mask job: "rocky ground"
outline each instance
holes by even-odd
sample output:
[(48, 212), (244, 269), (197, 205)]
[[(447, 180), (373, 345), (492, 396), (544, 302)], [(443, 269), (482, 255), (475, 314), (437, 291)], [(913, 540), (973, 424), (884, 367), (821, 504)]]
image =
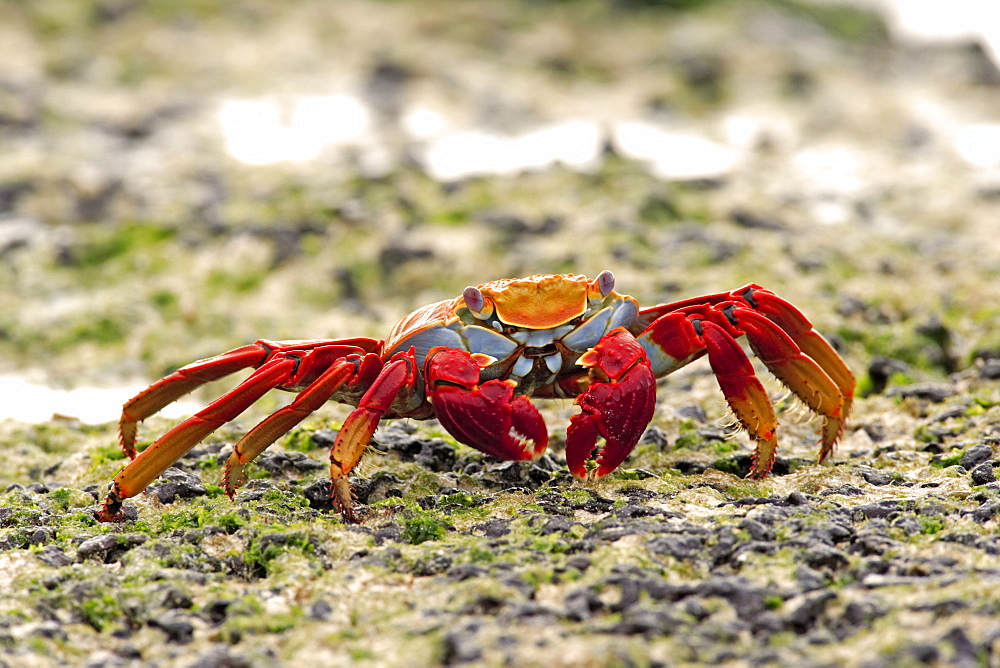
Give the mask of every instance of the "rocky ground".
[[(209, 3), (40, 0), (0, 5), (0, 370), (54, 388), (146, 383), (188, 362), (258, 339), (383, 336), (397, 317), (484, 280), (535, 273), (615, 271), (618, 289), (649, 305), (759, 282), (796, 303), (837, 346), (860, 380), (853, 418), (831, 463), (815, 466), (815, 423), (769, 379), (782, 418), (780, 455), (773, 478), (746, 481), (751, 444), (732, 427), (708, 364), (699, 362), (661, 381), (655, 420), (624, 467), (604, 480), (581, 485), (566, 473), (561, 446), (572, 404), (546, 403), (551, 451), (533, 463), (499, 463), (457, 443), (434, 422), (385, 422), (355, 482), (369, 516), (361, 526), (346, 526), (328, 503), (327, 453), (345, 408), (324, 408), (258, 458), (234, 502), (219, 487), (222, 465), (238, 435), (289, 398), (272, 396), (208, 438), (128, 505), (128, 521), (100, 525), (92, 513), (122, 461), (113, 425), (57, 414), (42, 423), (0, 420), (0, 664), (12, 666), (593, 665), (986, 666), (1000, 663), (1000, 341), (1000, 246), (996, 241), (1000, 159), (981, 130), (996, 121), (1000, 75), (978, 47), (901, 45), (875, 17), (833, 5), (790, 2), (566, 3), (250, 1), (223, 13)], [(231, 101), (275, 100), (287, 121), (298, 98), (347, 94), (368, 113), (365, 129), (333, 141), (312, 160), (249, 164), (227, 140), (223, 111)], [(434, 150), (449, 132), (474, 131), (509, 138), (580, 119), (597, 129), (595, 153), (532, 169), (443, 175)], [(686, 177), (627, 141), (622, 121), (711, 142), (710, 163)], [(154, 416), (139, 429), (143, 446), (176, 421)], [(203, 404), (232, 385), (221, 380), (191, 397)]]

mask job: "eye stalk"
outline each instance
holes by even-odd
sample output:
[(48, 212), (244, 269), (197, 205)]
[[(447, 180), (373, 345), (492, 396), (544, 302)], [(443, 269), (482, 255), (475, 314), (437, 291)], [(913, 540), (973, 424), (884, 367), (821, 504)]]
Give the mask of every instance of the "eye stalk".
[(467, 307), (474, 317), (480, 320), (486, 320), (493, 314), (494, 310), (493, 305), (483, 294), (480, 289), (474, 286), (468, 286), (463, 292), (463, 298)]
[(603, 270), (593, 281), (592, 286), (595, 286), (599, 290), (602, 297), (606, 297), (613, 291), (615, 283), (615, 278), (613, 273), (609, 270)]

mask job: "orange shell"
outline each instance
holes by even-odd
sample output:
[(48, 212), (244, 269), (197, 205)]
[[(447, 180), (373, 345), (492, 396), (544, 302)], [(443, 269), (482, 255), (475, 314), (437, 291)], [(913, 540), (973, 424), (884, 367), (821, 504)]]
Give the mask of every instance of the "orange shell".
[(538, 275), (517, 279), (505, 279), (489, 282), (479, 287), (483, 294), (493, 302), (499, 320), (508, 325), (532, 329), (547, 329), (561, 325), (585, 313), (591, 289), (589, 279), (582, 275), (564, 274), (560, 275)]
[(410, 335), (429, 328), (445, 324), (454, 318), (454, 311), (459, 300), (451, 299), (429, 304), (405, 316), (395, 323), (385, 341), (384, 350), (391, 350)]

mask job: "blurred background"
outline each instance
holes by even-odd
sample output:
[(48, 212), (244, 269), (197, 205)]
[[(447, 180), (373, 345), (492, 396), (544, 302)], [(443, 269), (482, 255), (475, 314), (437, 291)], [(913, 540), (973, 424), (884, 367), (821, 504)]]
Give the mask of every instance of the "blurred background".
[(9, 0), (0, 4), (0, 395), (0, 416), (40, 422), (55, 413), (95, 422), (115, 419), (121, 403), (138, 388), (181, 365), (260, 338), (384, 337), (394, 320), (426, 303), (455, 296), (468, 284), (536, 273), (615, 271), (619, 290), (649, 305), (759, 283), (793, 301), (842, 349), (861, 379), (863, 393), (879, 392), (889, 383), (938, 377), (1000, 357), (1000, 68), (1000, 9), (995, 2), (761, 0), (393, 1)]

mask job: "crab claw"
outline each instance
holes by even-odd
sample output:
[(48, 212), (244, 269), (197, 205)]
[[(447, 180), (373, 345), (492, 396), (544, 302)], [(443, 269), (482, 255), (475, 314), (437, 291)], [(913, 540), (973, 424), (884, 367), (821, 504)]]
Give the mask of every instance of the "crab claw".
[(617, 328), (601, 339), (596, 346), (582, 356), (578, 363), (587, 368), (592, 381), (587, 390), (575, 399), (583, 411), (573, 417), (567, 430), (566, 449), (567, 464), (571, 473), (578, 478), (588, 477), (588, 461), (593, 457), (598, 436), (605, 438), (605, 446), (596, 457), (596, 476), (600, 477), (616, 469), (631, 452), (652, 418), (655, 405), (655, 380), (644, 350), (625, 328)]
[(514, 397), (514, 385), (505, 381), (491, 380), (479, 385), (480, 366), (468, 352), (449, 348), (436, 348), (428, 353), (425, 372), (429, 396), (437, 418), (443, 427), (459, 441), (493, 457), (504, 460), (533, 459), (541, 455), (547, 446), (547, 430), (542, 417), (525, 396)]

